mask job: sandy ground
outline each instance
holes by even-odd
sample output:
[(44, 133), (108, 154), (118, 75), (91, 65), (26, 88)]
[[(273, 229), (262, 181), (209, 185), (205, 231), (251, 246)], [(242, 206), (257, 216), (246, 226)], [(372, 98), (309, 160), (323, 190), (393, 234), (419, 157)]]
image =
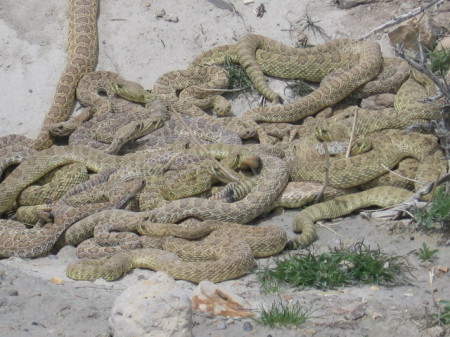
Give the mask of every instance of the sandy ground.
[[(338, 9), (332, 1), (315, 1), (293, 0), (263, 2), (267, 11), (261, 19), (253, 12), (262, 3), (256, 0), (254, 5), (244, 5), (242, 0), (177, 1), (173, 0), (159, 1), (140, 0), (126, 3), (117, 0), (101, 1), (98, 23), (99, 29), (99, 55), (97, 69), (117, 72), (129, 80), (138, 81), (149, 89), (159, 76), (171, 70), (184, 69), (194, 57), (212, 47), (235, 42), (237, 38), (249, 32), (261, 34), (289, 45), (296, 45), (301, 20), (308, 14), (332, 37), (358, 37), (395, 15), (404, 13), (419, 5), (422, 1), (395, 1), (364, 5), (346, 10)], [(424, 329), (422, 318), (428, 306), (432, 308), (432, 296), (450, 299), (449, 275), (437, 272), (431, 285), (429, 281), (430, 265), (421, 263), (412, 251), (421, 247), (425, 241), (429, 247), (440, 249), (434, 266), (448, 265), (450, 250), (446, 241), (436, 235), (413, 233), (395, 223), (365, 220), (360, 216), (351, 216), (328, 225), (341, 236), (322, 228), (319, 229), (319, 239), (314, 246), (321, 252), (343, 240), (346, 244), (362, 240), (373, 247), (379, 246), (387, 253), (404, 255), (414, 268), (412, 285), (387, 289), (382, 287), (351, 287), (330, 291), (285, 289), (276, 295), (262, 295), (254, 274), (225, 283), (252, 304), (254, 310), (278, 300), (297, 301), (314, 310), (313, 317), (303, 326), (291, 329), (268, 330), (253, 323), (253, 331), (244, 331), (244, 320), (228, 320), (224, 318), (209, 318), (200, 313), (195, 314), (194, 336), (198, 337), (215, 336), (404, 336), (410, 337), (439, 335), (440, 329)], [(74, 247), (65, 247), (56, 255), (35, 259), (9, 258), (0, 261), (0, 336), (108, 336), (108, 319), (115, 297), (137, 280), (149, 278), (154, 272), (146, 270), (136, 270), (116, 282), (76, 282), (65, 277), (65, 269), (68, 263), (76, 259)], [(54, 89), (65, 63), (66, 52), (67, 0), (30, 1), (2, 0), (0, 4), (0, 91), (2, 95), (0, 107), (0, 136), (15, 133), (35, 137), (52, 100)], [(258, 223), (272, 224), (283, 227), (293, 237), (290, 227), (296, 211), (289, 211), (282, 214), (259, 220)], [(366, 301), (363, 317), (355, 320), (348, 319), (339, 308)], [(385, 56), (392, 53), (385, 33), (373, 37), (381, 43)], [(155, 17), (162, 9), (172, 18), (178, 17), (178, 22), (169, 22)], [(178, 281), (189, 293), (196, 287), (193, 283)], [(240, 109), (246, 109), (257, 101), (244, 100)], [(311, 43), (321, 43), (321, 38), (309, 33)], [(61, 285), (50, 282), (54, 276), (65, 282)], [(268, 261), (258, 261), (262, 266)]]

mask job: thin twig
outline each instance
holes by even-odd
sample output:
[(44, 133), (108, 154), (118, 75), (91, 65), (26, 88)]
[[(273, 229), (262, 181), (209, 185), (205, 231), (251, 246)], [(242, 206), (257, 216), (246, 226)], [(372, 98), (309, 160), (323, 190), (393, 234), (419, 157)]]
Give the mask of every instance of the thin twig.
[(441, 184), (450, 180), (450, 173), (446, 173), (442, 175), (437, 180), (430, 183), (426, 186), (421, 189), (414, 194), (413, 197), (406, 201), (406, 202), (416, 200), (425, 195), (429, 193), (433, 190), (435, 186), (441, 185)]
[(397, 176), (403, 179), (414, 182), (415, 183), (419, 183), (423, 184), (425, 183), (411, 178), (406, 177), (390, 169), (386, 166), (383, 164), (380, 165), (384, 168), (384, 169)]
[(440, 178), (440, 175), (438, 175), (435, 180), (431, 191), (430, 190), (430, 195), (431, 195), (429, 200), (430, 204), (435, 198), (436, 190), (438, 186), (438, 182)]
[(380, 31), (384, 30), (384, 29), (401, 23), (409, 19), (422, 13), (426, 10), (434, 5), (439, 5), (445, 1), (446, 0), (434, 0), (429, 3), (422, 6), (418, 7), (407, 13), (402, 15), (397, 16), (393, 19), (375, 28), (368, 33), (357, 39), (359, 40), (363, 40)]
[(170, 170), (170, 168), (174, 161), (182, 155), (182, 152), (176, 152), (167, 162), (163, 169), (163, 172), (166, 172)]
[(329, 227), (322, 223), (321, 223), (316, 224), (320, 227), (322, 227), (328, 230), (337, 236), (341, 238), (341, 239), (346, 241), (349, 242), (350, 240), (349, 238), (345, 236), (340, 234)]
[(349, 158), (351, 153), (351, 150), (353, 145), (355, 132), (358, 115), (358, 109), (356, 108), (351, 132), (348, 147), (346, 153), (345, 158)]
[[(401, 213), (406, 213), (413, 218), (412, 214), (408, 211), (412, 206), (419, 208), (426, 207), (428, 204), (428, 202), (419, 202), (419, 200), (422, 196), (430, 193), (435, 187), (444, 183), (450, 180), (450, 174), (447, 173), (440, 176), (437, 180), (430, 183), (426, 186), (422, 188), (413, 195), (407, 200), (399, 204), (390, 207), (386, 207), (384, 210), (391, 210), (389, 216), (391, 218), (397, 218)], [(380, 209), (375, 211), (365, 211), (366, 214), (375, 214), (380, 212)], [(383, 217), (387, 217), (384, 214)], [(383, 213), (387, 214), (386, 211)], [(418, 206), (421, 205), (421, 207)]]
[(230, 89), (208, 88), (204, 88), (196, 86), (191, 86), (191, 87), (202, 91), (211, 92), (233, 92), (242, 91), (246, 89), (244, 88), (238, 88)]
[(328, 187), (329, 183), (329, 177), (330, 159), (330, 155), (328, 149), (327, 143), (323, 141), (322, 145), (324, 150), (324, 182), (322, 187), (315, 199), (315, 203), (319, 202), (323, 197), (326, 188)]
[(193, 142), (209, 157), (213, 160), (219, 169), (223, 171), (224, 174), (232, 181), (238, 182), (240, 181), (239, 177), (238, 177), (231, 172), (225, 167), (208, 151), (206, 149), (198, 140), (195, 136), (190, 128), (185, 122), (179, 114), (173, 107), (170, 103), (168, 107), (168, 108), (175, 116), (183, 126), (185, 128)]
[(397, 55), (398, 56), (405, 60), (410, 66), (418, 71), (423, 73), (429, 77), (438, 87), (443, 95), (449, 98), (450, 94), (450, 90), (449, 86), (446, 81), (445, 76), (443, 76), (444, 83), (442, 83), (436, 75), (435, 75), (428, 69), (422, 64), (420, 64), (416, 62), (407, 56), (405, 54), (402, 47), (401, 46), (395, 49), (395, 51)]
[(228, 0), (228, 3), (232, 9), (233, 13), (237, 15), (242, 21), (247, 32), (249, 33), (251, 32), (251, 28), (248, 28), (248, 27), (243, 16), (241, 12), (238, 11), (232, 2)]

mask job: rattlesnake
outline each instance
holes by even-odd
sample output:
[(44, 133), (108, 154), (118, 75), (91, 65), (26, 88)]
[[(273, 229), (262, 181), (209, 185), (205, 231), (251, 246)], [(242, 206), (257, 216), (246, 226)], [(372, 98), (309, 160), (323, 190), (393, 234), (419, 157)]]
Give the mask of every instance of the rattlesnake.
[(413, 196), (413, 193), (405, 189), (389, 186), (379, 186), (362, 192), (339, 196), (331, 200), (311, 206), (300, 212), (296, 217), (293, 225), (294, 231), (303, 233), (296, 237), (292, 244), (292, 248), (310, 245), (316, 236), (314, 222), (323, 219), (333, 219), (348, 214), (357, 209), (373, 206), (382, 207), (388, 207), (402, 202)]
[(254, 34), (249, 34), (241, 39), (238, 44), (214, 48), (200, 56), (191, 63), (195, 66), (206, 64), (223, 63), (225, 58), (241, 63), (258, 90), (270, 100), (280, 100), (279, 95), (271, 90), (268, 86), (263, 73), (273, 76), (287, 79), (300, 78), (311, 81), (322, 82), (320, 87), (312, 93), (297, 100), (290, 104), (250, 109), (243, 115), (255, 121), (278, 122), (292, 122), (297, 121), (339, 101), (348, 95), (358, 87), (372, 79), (379, 73), (382, 62), (381, 51), (378, 43), (371, 41), (358, 42), (350, 39), (335, 40), (316, 47), (305, 49), (292, 48), (262, 36)]
[(79, 80), (85, 74), (92, 71), (95, 65), (97, 54), (97, 29), (96, 24), (98, 4), (98, 0), (69, 0), (69, 21), (68, 54), (67, 63), (58, 83), (56, 89), (52, 104), (42, 124), (41, 130), (33, 145), (34, 149), (41, 150), (50, 147), (53, 143), (53, 139), (50, 134), (50, 130), (54, 124), (66, 120), (74, 104), (75, 91)]
[[(146, 153), (142, 152), (131, 154), (121, 157), (109, 155), (97, 150), (81, 146), (68, 146), (61, 148), (51, 148), (43, 151), (26, 161), (9, 175), (1, 184), (2, 188), (0, 195), (1, 203), (1, 212), (8, 210), (13, 204), (17, 196), (22, 189), (54, 168), (69, 162), (81, 162), (91, 170), (98, 172), (107, 169), (122, 169), (128, 178), (134, 169), (137, 176), (141, 177), (144, 169), (149, 175), (161, 172), (165, 167), (165, 162), (172, 159), (171, 166), (177, 167), (177, 160), (183, 162), (183, 156), (176, 157), (173, 161), (173, 154), (162, 153), (158, 158), (154, 157), (147, 158)], [(260, 182), (254, 190), (244, 200), (234, 204), (221, 204), (217, 202), (200, 199), (187, 199), (179, 200), (181, 213), (177, 214), (172, 211), (172, 207), (162, 207), (146, 213), (139, 213), (140, 217), (150, 217), (166, 222), (183, 218), (187, 216), (212, 217), (221, 220), (236, 222), (247, 222), (259, 215), (266, 209), (284, 186), (288, 178), (286, 164), (279, 158), (268, 156), (261, 156), (262, 164), (262, 170), (260, 176)], [(38, 244), (39, 238), (28, 242), (30, 252), (34, 252), (37, 246), (47, 245), (47, 237), (42, 243)], [(8, 245), (14, 245), (13, 239), (4, 237)], [(21, 252), (26, 252), (26, 248), (21, 247)], [(197, 206), (193, 211), (192, 205)], [(21, 243), (22, 247), (28, 244)]]
[[(297, 121), (339, 101), (364, 84), (366, 92), (374, 91), (368, 82), (376, 77), (383, 66), (379, 45), (371, 41), (358, 42), (350, 39), (337, 40), (306, 50), (290, 48), (258, 35), (248, 35), (234, 45), (216, 48), (198, 57), (186, 72), (190, 77), (193, 72), (201, 78), (207, 75), (224, 73), (216, 68), (204, 67), (206, 63), (222, 63), (226, 56), (244, 67), (260, 92), (276, 103), (282, 99), (269, 88), (263, 76), (264, 73), (284, 78), (300, 77), (313, 81), (321, 81), (320, 87), (309, 95), (290, 104), (250, 109), (241, 119), (230, 117), (220, 118), (221, 124), (234, 129), (244, 128), (246, 134), (258, 133), (261, 142), (265, 134), (264, 129), (255, 122), (286, 122)], [(245, 223), (270, 209), (289, 179), (324, 182), (323, 166), (306, 162), (296, 158), (282, 159), (262, 149), (256, 150), (261, 162), (260, 174), (251, 180), (252, 189), (238, 201), (233, 203), (195, 198), (177, 200), (147, 212), (133, 212), (122, 210), (102, 211), (84, 218), (78, 224), (91, 228), (95, 222), (119, 221), (176, 223), (190, 217)], [(191, 157), (198, 151), (160, 154), (157, 160), (149, 151), (129, 154), (123, 157), (113, 156), (87, 147), (70, 145), (62, 148), (52, 148), (33, 155), (9, 175), (0, 185), (0, 214), (12, 208), (19, 193), (27, 186), (55, 168), (67, 163), (80, 162), (94, 172), (116, 170), (112, 177), (115, 182), (124, 177), (136, 184), (129, 193), (116, 199), (114, 207), (118, 207), (139, 188), (139, 179), (146, 175), (164, 172), (169, 161), (173, 167), (177, 160), (183, 163), (198, 160)], [(207, 246), (202, 251), (211, 250), (222, 259), (219, 264), (191, 264), (179, 261), (176, 255), (162, 251), (144, 250), (122, 253), (106, 261), (84, 263), (68, 268), (69, 276), (88, 278), (103, 277), (114, 280), (130, 268), (121, 269), (123, 264), (167, 270), (175, 277), (198, 281), (206, 277), (218, 281), (247, 273), (253, 263), (253, 254), (246, 239), (242, 240), (243, 231), (235, 227), (229, 231), (217, 229), (213, 235), (205, 240)], [(96, 51), (95, 19), (98, 1), (71, 0), (68, 65), (61, 78), (53, 104), (44, 122), (41, 133), (33, 146), (39, 150), (51, 145), (50, 129), (58, 132), (57, 123), (65, 119), (72, 104), (75, 85), (83, 74), (93, 69)], [(55, 219), (53, 226), (47, 226), (40, 230), (16, 229), (19, 225), (8, 220), (0, 233), (0, 256), (35, 256), (46, 253), (72, 222), (86, 215), (83, 205), (79, 212), (57, 203), (52, 206)], [(426, 156), (422, 152), (418, 154), (406, 137), (399, 143), (386, 142), (383, 148), (348, 159), (336, 159), (331, 166), (330, 185), (338, 187), (358, 185), (379, 175), (383, 170), (376, 166), (375, 158), (392, 168), (402, 157), (413, 155), (422, 160)], [(156, 85), (154, 95), (164, 97), (166, 103), (180, 110), (190, 106), (194, 115), (200, 115), (207, 120), (213, 120), (194, 107), (204, 103), (192, 103), (183, 98), (176, 97), (176, 88), (164, 93), (168, 84), (163, 82), (174, 75), (169, 73)], [(295, 224), (295, 229), (304, 231), (303, 236), (296, 239), (296, 243), (304, 243), (303, 238), (311, 239), (313, 232), (311, 222), (304, 225)], [(245, 146), (212, 147), (208, 150), (231, 154), (232, 150), (247, 151)], [(166, 243), (172, 242), (178, 255), (186, 254), (185, 242), (167, 238)], [(276, 234), (283, 239), (268, 254), (278, 252), (285, 245), (285, 236)], [(260, 227), (260, 231), (272, 238), (271, 231)], [(90, 117), (90, 112), (84, 112), (78, 121)], [(199, 97), (200, 102), (207, 101), (209, 105), (214, 99)], [(161, 258), (155, 265), (150, 261), (150, 257)], [(389, 188), (383, 188), (383, 194), (389, 193)], [(219, 110), (224, 115), (229, 108)]]
[[(204, 240), (193, 242), (174, 237), (178, 236), (183, 237), (183, 232), (187, 232), (190, 236), (194, 230), (188, 226), (166, 224), (158, 227), (165, 228), (164, 236), (171, 235), (161, 242), (161, 249), (151, 248), (143, 248), (116, 253), (110, 259), (91, 260), (84, 260), (68, 266), (67, 275), (75, 279), (88, 279), (103, 278), (110, 281), (118, 278), (133, 268), (146, 268), (164, 271), (176, 279), (182, 279), (197, 282), (207, 279), (213, 282), (219, 282), (244, 275), (254, 268), (254, 256), (259, 257), (269, 256), (280, 252), (284, 247), (287, 241), (286, 234), (283, 230), (272, 226), (246, 226), (235, 224), (221, 223), (217, 221), (206, 221), (201, 224), (202, 232), (211, 233)], [(154, 235), (153, 224), (139, 225), (141, 233)]]
[[(110, 199), (106, 201), (92, 204), (85, 204), (75, 207), (70, 206), (65, 203), (64, 197), (59, 201), (51, 206), (51, 214), (53, 218), (53, 222), (49, 222), (43, 227), (28, 229), (20, 222), (9, 220), (0, 220), (0, 257), (20, 256), (21, 257), (34, 257), (48, 253), (64, 231), (72, 224), (84, 218), (88, 215), (102, 210), (120, 208), (132, 197), (133, 197), (142, 186), (142, 181), (136, 180), (125, 182), (117, 180), (109, 187)], [(84, 183), (77, 185), (67, 192), (66, 196), (72, 195), (96, 185), (104, 183), (108, 180), (113, 170), (99, 175)]]
[[(297, 237), (290, 244), (291, 247), (308, 246), (315, 238), (315, 232), (314, 221), (321, 219), (328, 219), (348, 214), (357, 209), (370, 206), (386, 207), (391, 206), (406, 200), (412, 196), (412, 192), (401, 187), (391, 186), (377, 186), (373, 187), (369, 185), (367, 191), (340, 196), (335, 199), (311, 206), (298, 214), (294, 222), (294, 231), (303, 233)], [(415, 171), (407, 174), (413, 174), (414, 188), (416, 191), (434, 179), (447, 172), (447, 165), (442, 159), (442, 152), (439, 148), (434, 137), (427, 135), (414, 134), (404, 135), (401, 131), (395, 130), (387, 130), (378, 135), (378, 144), (375, 140), (375, 148), (381, 145), (383, 151), (377, 155), (382, 162), (389, 154), (386, 150), (386, 143), (398, 148), (393, 158), (399, 161), (403, 155), (415, 158), (419, 160), (418, 167), (414, 166)], [(372, 166), (367, 170), (376, 170), (375, 160), (370, 160)], [(386, 161), (383, 166), (377, 168), (381, 171), (389, 168)]]
[[(332, 141), (348, 139), (353, 130), (355, 136), (363, 135), (385, 129), (402, 129), (416, 124), (425, 120), (435, 119), (438, 115), (440, 109), (439, 105), (434, 105), (419, 102), (429, 96), (434, 96), (436, 93), (435, 85), (430, 78), (415, 71), (411, 71), (411, 75), (400, 87), (395, 97), (394, 104), (395, 108), (387, 108), (376, 111), (359, 108), (353, 106), (346, 109), (337, 115), (318, 123), (315, 130), (323, 141)], [(353, 125), (356, 112), (358, 114), (354, 128)]]
[(13, 134), (6, 136), (0, 137), (0, 175), (4, 175), (8, 168), (19, 164), (36, 153), (37, 151), (32, 148), (32, 140), (24, 136), (20, 135)]
[(106, 169), (121, 169), (124, 175), (130, 177), (134, 174), (137, 176), (156, 174), (163, 172), (166, 167), (167, 162), (171, 160), (171, 167), (176, 167), (196, 160), (192, 154), (178, 153), (156, 153), (143, 151), (138, 153), (133, 153), (123, 156), (110, 155), (98, 150), (83, 146), (70, 145), (62, 147), (53, 147), (42, 151), (27, 159), (9, 175), (5, 179), (0, 185), (0, 212), (1, 214), (11, 209), (19, 193), (27, 186), (36, 181), (52, 170), (63, 165), (75, 162), (83, 163), (90, 170), (94, 172), (99, 172)]

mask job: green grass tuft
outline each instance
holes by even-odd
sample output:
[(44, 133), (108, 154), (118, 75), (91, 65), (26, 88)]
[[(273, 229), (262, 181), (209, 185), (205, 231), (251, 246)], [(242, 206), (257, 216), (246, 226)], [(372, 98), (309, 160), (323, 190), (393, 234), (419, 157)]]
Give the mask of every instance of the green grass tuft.
[(225, 60), (225, 63), (223, 67), (229, 74), (229, 89), (234, 90), (240, 90), (240, 92), (251, 92), (256, 90), (253, 83), (240, 65), (234, 63), (229, 60)]
[(257, 276), (262, 288), (262, 290), (264, 294), (271, 294), (278, 293), (280, 289), (281, 281), (272, 275), (271, 270), (270, 268), (266, 267), (265, 269), (258, 271), (257, 272)]
[(446, 193), (444, 187), (439, 187), (436, 191), (434, 198), (430, 204), (425, 208), (416, 208), (412, 213), (417, 224), (421, 229), (428, 230), (432, 230), (440, 227), (443, 229), (450, 229), (450, 195)]
[(308, 13), (305, 13), (305, 16), (296, 23), (301, 25), (300, 31), (302, 32), (313, 33), (314, 36), (318, 35), (324, 39), (325, 40), (330, 40), (330, 38), (326, 33), (324, 29), (319, 25), (317, 24), (321, 21), (320, 20), (316, 20), (311, 17)]
[(439, 306), (438, 312), (430, 315), (432, 319), (431, 326), (438, 325), (444, 326), (446, 325), (450, 325), (450, 300), (443, 299), (438, 302)]
[(426, 244), (427, 243), (423, 243), (422, 248), (419, 249), (418, 253), (417, 253), (420, 259), (421, 260), (425, 262), (426, 261), (431, 261), (435, 259), (438, 252), (437, 248), (436, 250), (434, 250), (430, 249)]
[(311, 313), (311, 311), (304, 308), (297, 302), (291, 305), (285, 304), (281, 301), (277, 303), (272, 303), (271, 307), (267, 310), (263, 307), (261, 307), (261, 312), (259, 317), (253, 319), (256, 323), (271, 327), (272, 328), (280, 328), (290, 326), (297, 326), (303, 324), (307, 320)]
[(278, 285), (287, 284), (303, 288), (310, 287), (325, 289), (364, 284), (376, 284), (386, 286), (392, 286), (410, 284), (409, 279), (406, 274), (411, 268), (403, 257), (390, 255), (382, 253), (380, 249), (372, 250), (360, 241), (348, 248), (334, 248), (326, 253), (316, 255), (308, 249), (306, 255), (294, 255), (288, 258), (278, 260), (273, 268), (267, 268), (258, 274), (264, 292), (270, 292)]
[(300, 79), (299, 79), (288, 85), (287, 84), (287, 88), (291, 90), (293, 96), (298, 96), (302, 97), (305, 96), (314, 91), (315, 90), (304, 81)]
[(428, 57), (430, 62), (430, 70), (434, 73), (439, 76), (443, 76), (447, 73), (450, 68), (450, 51), (448, 50), (442, 49), (444, 50), (436, 51), (432, 51), (427, 54)]

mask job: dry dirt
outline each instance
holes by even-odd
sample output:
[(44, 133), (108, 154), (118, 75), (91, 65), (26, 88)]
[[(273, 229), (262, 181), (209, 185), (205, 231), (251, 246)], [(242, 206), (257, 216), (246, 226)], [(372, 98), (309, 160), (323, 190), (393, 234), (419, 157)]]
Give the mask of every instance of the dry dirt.
[[(99, 56), (97, 69), (118, 72), (127, 79), (137, 81), (150, 89), (158, 77), (166, 72), (185, 68), (195, 56), (215, 46), (231, 43), (248, 32), (258, 33), (289, 45), (297, 45), (301, 21), (308, 15), (332, 38), (361, 36), (396, 15), (404, 14), (425, 1), (378, 1), (348, 9), (338, 9), (333, 1), (315, 0), (255, 1), (254, 5), (244, 5), (242, 0), (175, 1), (143, 0), (125, 2), (117, 0), (100, 0), (99, 31)], [(339, 288), (331, 291), (284, 289), (277, 295), (262, 295), (254, 273), (225, 283), (251, 303), (256, 312), (262, 305), (269, 306), (274, 300), (298, 301), (315, 312), (305, 325), (293, 329), (269, 330), (252, 322), (253, 331), (244, 331), (244, 320), (228, 320), (222, 317), (210, 318), (196, 312), (194, 331), (195, 337), (220, 336), (395, 336), (401, 337), (438, 336), (444, 331), (440, 328), (426, 328), (423, 318), (427, 310), (434, 310), (433, 297), (450, 299), (449, 274), (436, 271), (439, 266), (448, 266), (450, 259), (449, 242), (439, 236), (413, 232), (410, 227), (397, 223), (366, 220), (357, 214), (327, 224), (334, 232), (322, 227), (318, 231), (319, 239), (314, 246), (319, 252), (343, 242), (350, 243), (361, 240), (373, 247), (379, 246), (384, 252), (405, 256), (414, 268), (412, 285), (392, 288), (369, 286)], [(76, 282), (65, 277), (65, 266), (76, 258), (74, 247), (65, 247), (56, 255), (35, 259), (8, 258), (0, 261), (0, 336), (108, 336), (108, 317), (115, 298), (123, 290), (138, 280), (150, 277), (153, 272), (148, 270), (135, 270), (116, 282)], [(35, 137), (53, 96), (54, 89), (65, 62), (67, 0), (30, 1), (2, 0), (0, 4), (0, 90), (2, 97), (0, 108), (0, 136), (15, 133)], [(290, 227), (296, 210), (262, 219), (257, 222), (281, 226), (293, 237)], [(433, 265), (421, 263), (413, 251), (419, 249), (424, 242), (432, 249), (439, 249), (438, 258)], [(363, 316), (357, 319), (346, 318), (344, 307), (365, 301)], [(380, 42), (384, 55), (393, 55), (388, 41), (387, 30), (371, 37)], [(178, 23), (155, 18), (162, 9), (172, 18), (178, 17)], [(261, 19), (256, 16), (255, 10), (263, 2), (267, 11)], [(196, 285), (183, 281), (177, 282), (191, 294)], [(257, 102), (242, 100), (240, 109), (246, 109)], [(321, 43), (322, 39), (309, 32), (311, 43)], [(61, 278), (63, 285), (50, 282), (53, 277)], [(434, 268), (435, 274), (430, 284), (430, 271)], [(268, 261), (258, 261), (263, 266)]]

